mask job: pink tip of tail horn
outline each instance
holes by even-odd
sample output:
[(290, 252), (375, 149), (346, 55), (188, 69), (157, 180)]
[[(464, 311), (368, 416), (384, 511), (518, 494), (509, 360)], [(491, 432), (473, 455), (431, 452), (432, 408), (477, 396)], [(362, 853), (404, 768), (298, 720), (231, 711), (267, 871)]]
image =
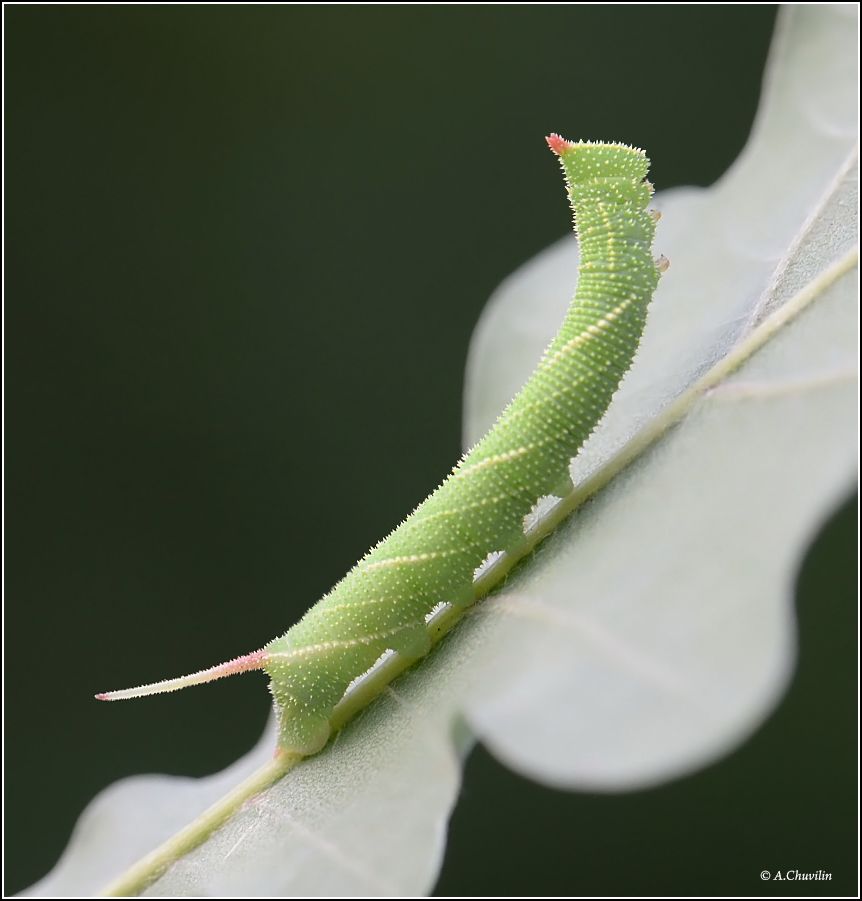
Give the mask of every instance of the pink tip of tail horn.
[(94, 698), (104, 701), (114, 701), (176, 691), (195, 685), (209, 682), (247, 671), (262, 669), (266, 663), (269, 655), (262, 649), (217, 665), (179, 678), (164, 680), (128, 689), (98, 693)]
[(554, 132), (546, 137), (546, 141), (550, 149), (559, 156), (568, 148), (573, 144)]

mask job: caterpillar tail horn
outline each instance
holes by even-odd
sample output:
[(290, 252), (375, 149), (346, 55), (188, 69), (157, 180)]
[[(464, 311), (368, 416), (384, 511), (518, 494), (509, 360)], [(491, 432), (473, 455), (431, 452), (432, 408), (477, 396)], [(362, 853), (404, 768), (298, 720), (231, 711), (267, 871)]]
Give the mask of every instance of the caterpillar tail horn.
[(94, 698), (104, 701), (115, 701), (177, 691), (188, 687), (213, 681), (248, 671), (263, 669), (270, 655), (262, 649), (206, 669), (177, 678), (164, 680), (128, 689), (98, 693)]

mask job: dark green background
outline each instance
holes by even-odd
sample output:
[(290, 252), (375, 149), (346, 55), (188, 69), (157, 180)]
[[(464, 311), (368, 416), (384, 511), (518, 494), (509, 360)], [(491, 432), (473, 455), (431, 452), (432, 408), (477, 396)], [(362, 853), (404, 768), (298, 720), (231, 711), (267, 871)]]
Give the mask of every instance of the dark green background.
[[(776, 12), (773, 7), (16, 7), (6, 8), (6, 299), (7, 405), (6, 760), (7, 892), (26, 886), (52, 866), (84, 804), (101, 788), (123, 775), (147, 771), (203, 775), (229, 764), (256, 739), (270, 707), (262, 678), (254, 675), (181, 694), (127, 705), (98, 705), (91, 693), (192, 670), (257, 647), (287, 626), (436, 484), (458, 456), (463, 366), (471, 330), (488, 296), (502, 278), (569, 228), (560, 175), (542, 137), (547, 133), (631, 141), (649, 149), (655, 185), (710, 184), (745, 144)], [(454, 894), (757, 894), (761, 868), (829, 869), (835, 881), (794, 885), (801, 893), (855, 892), (854, 508), (848, 506), (819, 542), (800, 583), (802, 668), (785, 703), (748, 745), (706, 772), (653, 791), (609, 797), (557, 793), (523, 781), (478, 752), (470, 759), (439, 892)]]

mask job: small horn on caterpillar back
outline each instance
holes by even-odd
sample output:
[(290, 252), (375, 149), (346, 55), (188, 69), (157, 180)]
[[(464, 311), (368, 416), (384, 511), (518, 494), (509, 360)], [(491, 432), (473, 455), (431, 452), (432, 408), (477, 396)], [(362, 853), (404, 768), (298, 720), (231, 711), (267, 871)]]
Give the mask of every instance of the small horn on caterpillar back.
[(206, 669), (177, 678), (164, 680), (127, 689), (99, 693), (95, 695), (96, 699), (106, 701), (122, 700), (176, 691), (196, 685), (235, 675), (243, 672), (263, 669), (268, 659), (268, 653), (262, 649)]

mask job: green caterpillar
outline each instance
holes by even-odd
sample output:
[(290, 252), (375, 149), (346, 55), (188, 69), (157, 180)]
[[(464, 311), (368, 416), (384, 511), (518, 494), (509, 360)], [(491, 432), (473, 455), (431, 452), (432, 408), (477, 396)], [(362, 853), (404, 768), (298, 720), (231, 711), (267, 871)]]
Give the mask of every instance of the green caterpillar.
[(562, 326), (526, 385), (499, 417), (492, 429), (458, 464), (438, 488), (388, 536), (362, 558), (337, 585), (284, 634), (260, 650), (188, 676), (95, 696), (106, 701), (171, 691), (249, 670), (267, 671), (279, 721), (279, 748), (305, 756), (319, 751), (329, 739), (331, 713), (351, 683), (390, 650), (414, 661), (430, 651), (427, 617), (442, 601), (459, 608), (471, 603), (474, 574), (491, 553), (510, 548), (524, 532), (524, 518), (541, 496), (570, 491), (569, 463), (601, 419), (634, 357), (645, 325), (647, 309), (667, 260), (654, 260), (651, 249), (658, 214), (647, 209), (654, 188), (646, 179), (650, 163), (642, 150), (619, 144), (567, 141), (554, 134), (545, 139), (562, 164), (579, 239), (581, 257), (577, 290)]

